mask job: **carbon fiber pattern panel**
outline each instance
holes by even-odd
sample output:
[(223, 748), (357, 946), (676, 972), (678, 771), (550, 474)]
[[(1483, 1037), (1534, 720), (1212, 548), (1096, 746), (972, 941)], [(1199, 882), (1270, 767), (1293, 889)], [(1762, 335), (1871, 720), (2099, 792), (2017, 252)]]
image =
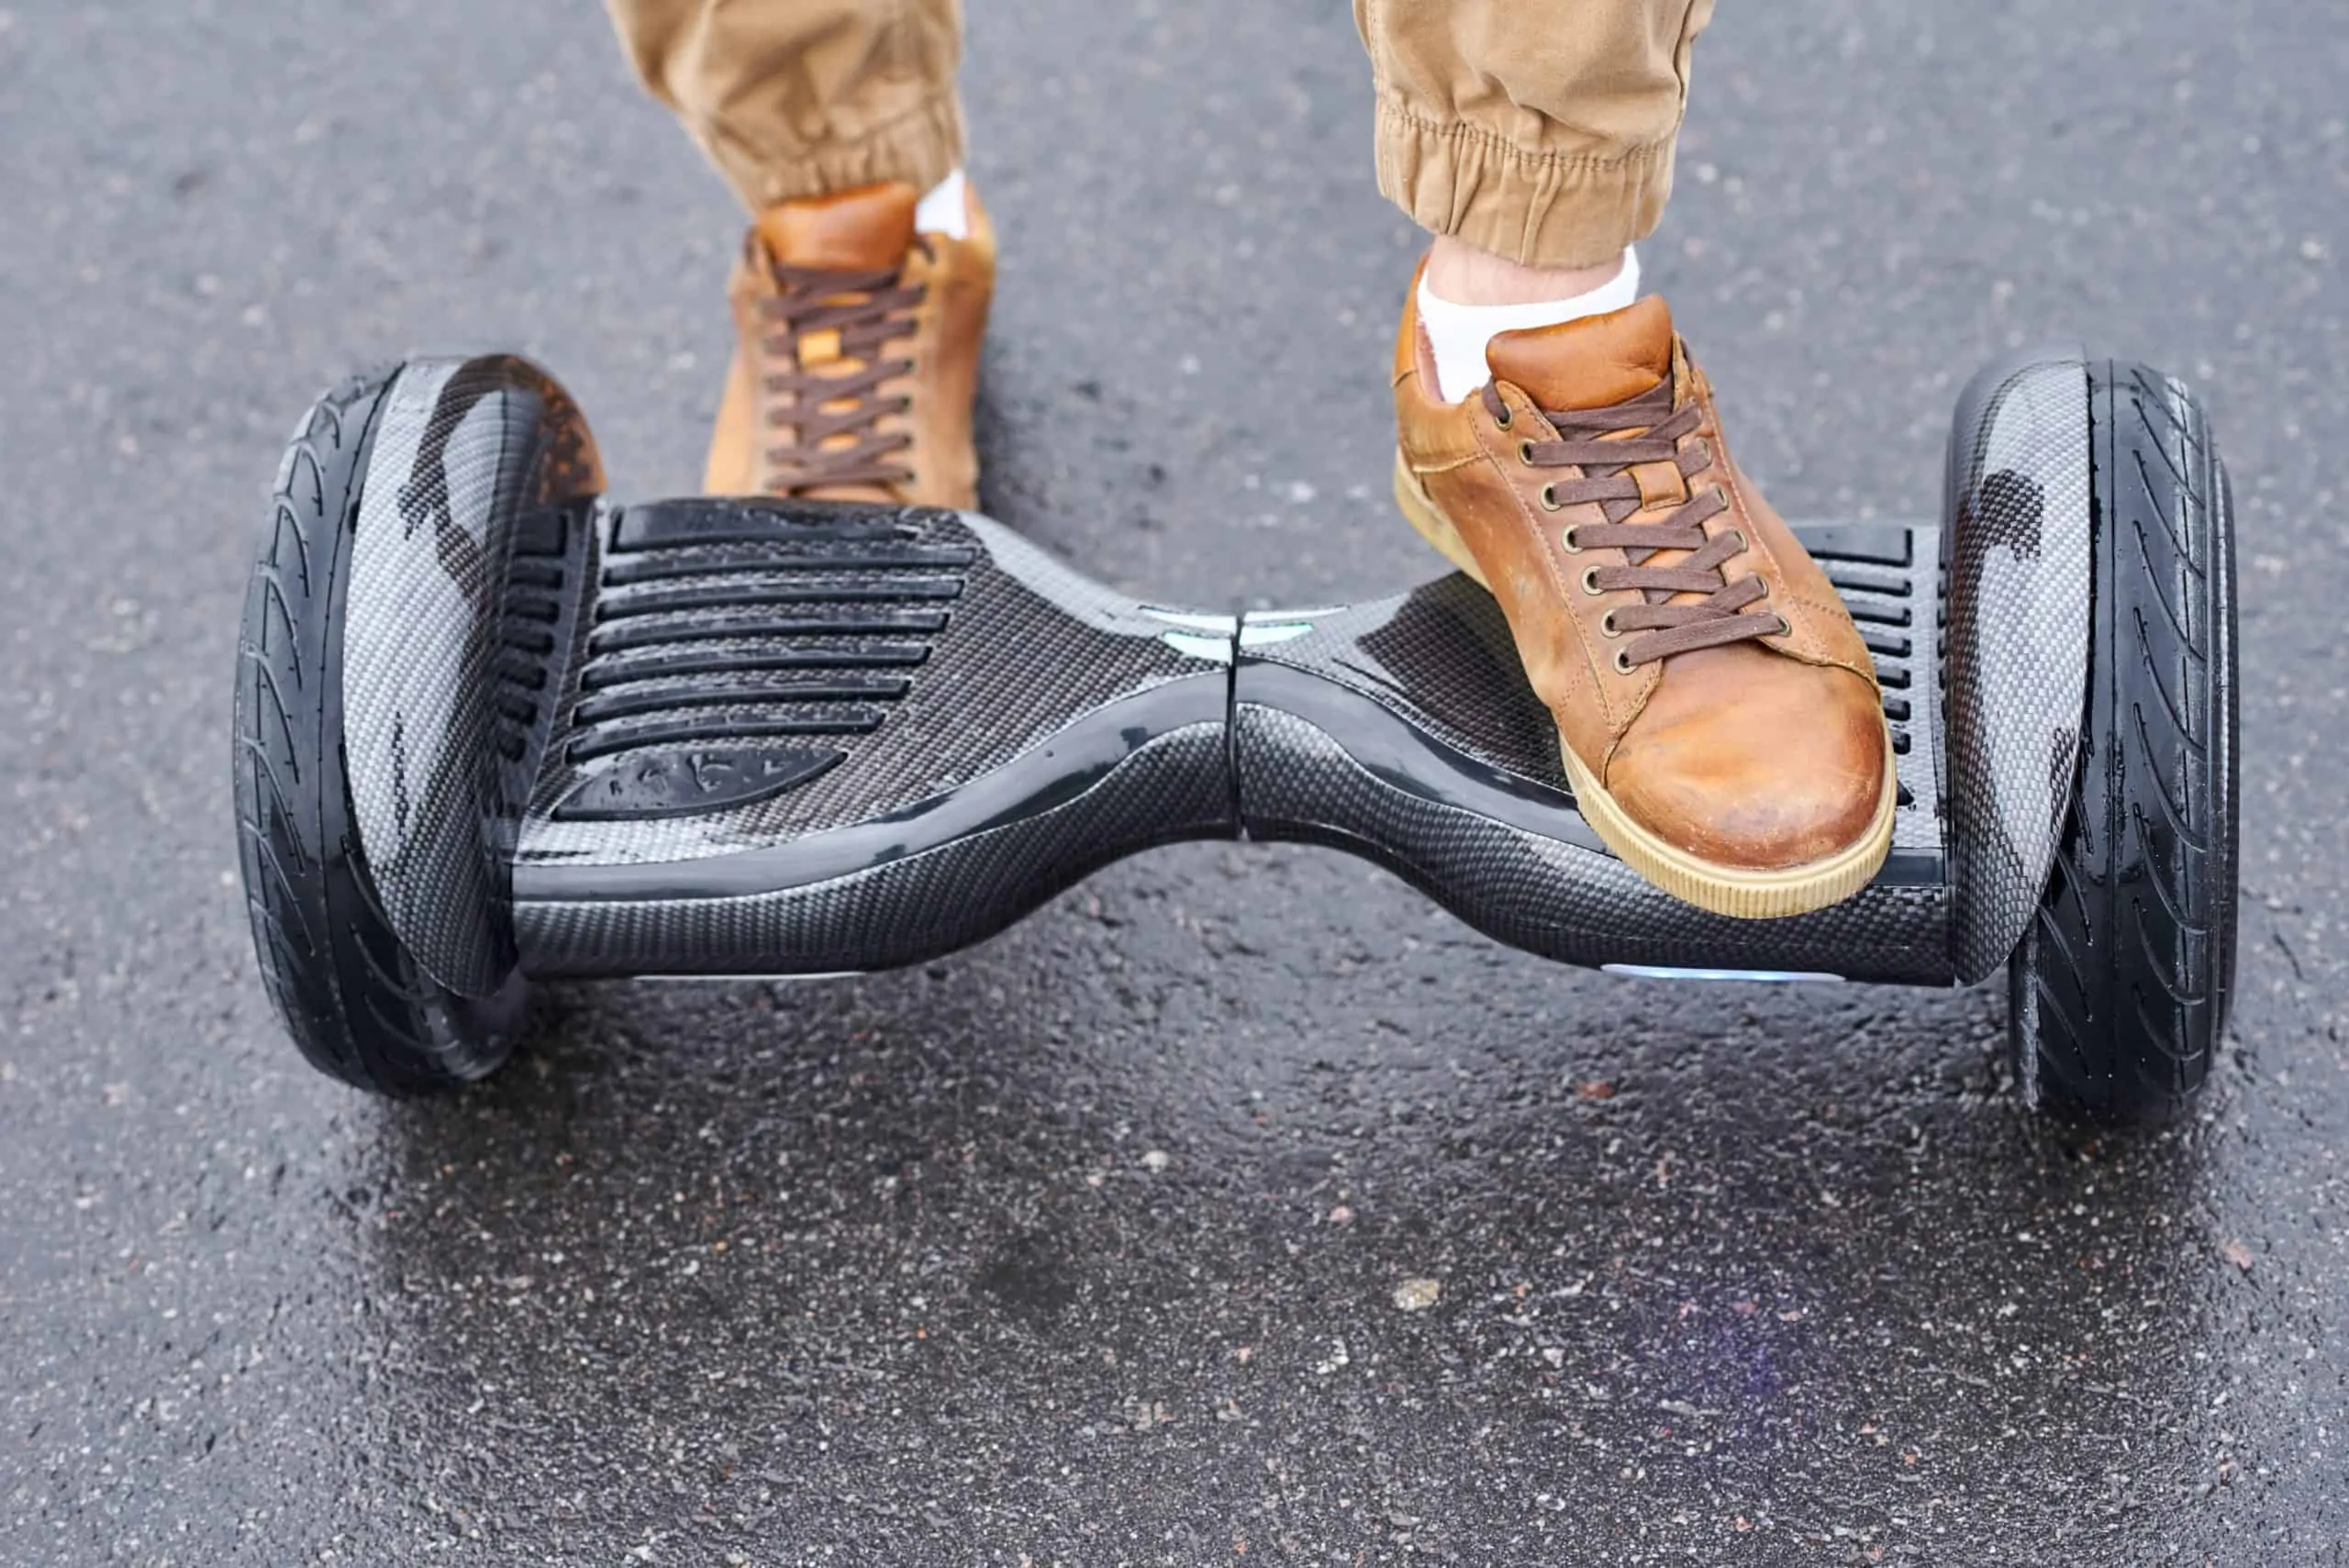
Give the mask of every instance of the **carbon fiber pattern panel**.
[(1337, 740), (1303, 718), (1243, 701), (1235, 712), (1244, 819), (1251, 837), (1330, 844), (1386, 864), (1479, 931), (1542, 957), (1588, 966), (1618, 962), (1662, 966), (1830, 973), (1855, 979), (1924, 984), (1948, 984), (1946, 888), (1873, 885), (1843, 904), (1806, 916), (1772, 921), (1738, 920), (1709, 914), (1664, 894), (1605, 851), (1517, 828), (1423, 796), (1358, 764)]
[(1394, 597), (1328, 610), (1251, 611), (1243, 619), (1241, 700), (1247, 701), (1246, 666), (1254, 663), (1283, 664), (1353, 687), (1441, 742), (1512, 774), (1571, 798), (1553, 719), (1527, 682), (1505, 617), (1493, 595), (1457, 572)]
[(432, 979), (462, 996), (494, 994), (515, 962), (496, 845), (511, 837), (495, 713), (495, 650), (511, 543), (506, 525), (527, 512), (593, 495), (603, 481), (592, 441), (572, 401), (544, 372), (517, 357), (417, 361), (400, 371), (388, 393), (361, 496), (342, 638), (346, 762), (363, 849), (389, 924)]
[[(1242, 704), (1251, 700), (1251, 668), (1279, 664), (1331, 681), (1393, 712), (1415, 729), (1505, 774), (1571, 800), (1554, 723), (1524, 675), (1506, 619), (1490, 594), (1456, 573), (1390, 599), (1331, 609), (1252, 611), (1243, 619), (1238, 695)], [(1897, 745), (1896, 769), (1903, 795), (1895, 823), (1894, 848), (1937, 857), (1943, 843), (1938, 752), (1942, 733), (1933, 581), (1939, 541), (1937, 529), (1887, 523), (1821, 525), (1797, 531), (1820, 539), (1820, 562), (1854, 613), (1874, 653)], [(1907, 563), (1833, 554), (1837, 539), (1848, 539)]]
[[(883, 817), (953, 792), (1044, 741), (1073, 717), (1225, 664), (1179, 646), (1178, 623), (1083, 577), (1008, 529), (980, 517), (918, 507), (896, 512), (767, 503), (758, 508), (788, 533), (796, 517), (812, 528), (860, 518), (890, 530), (886, 540), (859, 548), (909, 565), (760, 572), (755, 552), (764, 544), (676, 545), (615, 552), (615, 520), (601, 530), (601, 634), (624, 624), (631, 647), (596, 652), (597, 626), (583, 618), (559, 700), (564, 717), (534, 790), (518, 855), (520, 866), (659, 864), (778, 847), (835, 828)], [(791, 662), (794, 677), (888, 684), (902, 689), (857, 700), (742, 702), (632, 713), (629, 725), (685, 721), (744, 728), (732, 745), (840, 749), (843, 760), (808, 783), (771, 796), (708, 813), (627, 821), (564, 819), (556, 810), (584, 781), (629, 763), (629, 751), (573, 760), (566, 746), (591, 729), (580, 718), (584, 678), (668, 655), (654, 638), (689, 638), (694, 657)], [(782, 610), (642, 610), (646, 594), (687, 595), (700, 588), (736, 598), (785, 591), (801, 595)], [(659, 678), (630, 682), (630, 696), (650, 699), (689, 684)], [(800, 625), (882, 628), (850, 631), (758, 629), (762, 615)], [(763, 738), (758, 724), (863, 727)], [(744, 677), (719, 673), (696, 683), (719, 695)], [(1229, 627), (1206, 639), (1217, 655), (1228, 652)], [(941, 597), (934, 584), (960, 581), (957, 592)], [(957, 552), (968, 564), (938, 564)], [(741, 635), (708, 635), (739, 625)]]
[(818, 973), (877, 969), (918, 962), (985, 940), (1103, 864), (1147, 847), (1188, 838), (1230, 837), (1233, 827), (1223, 724), (1186, 726), (1143, 745), (1085, 793), (1057, 807), (954, 840), (937, 849), (807, 885), (734, 898), (523, 902), (514, 912), (525, 967), (534, 976), (648, 973)]
[(1954, 908), (1953, 962), (1963, 983), (1979, 981), (2002, 967), (2037, 909), (2079, 762), (2089, 630), (2093, 507), (2087, 376), (2084, 361), (2068, 354), (2040, 354), (1993, 366), (1975, 378), (1961, 400), (1951, 440), (1945, 562), (1947, 590), (1946, 767)]

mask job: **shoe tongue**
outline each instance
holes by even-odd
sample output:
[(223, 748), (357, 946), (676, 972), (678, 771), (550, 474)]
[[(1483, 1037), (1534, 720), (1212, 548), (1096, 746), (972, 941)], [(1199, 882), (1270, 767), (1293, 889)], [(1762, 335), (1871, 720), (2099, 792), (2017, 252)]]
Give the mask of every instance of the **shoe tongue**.
[(1497, 333), (1486, 345), (1486, 363), (1495, 379), (1519, 386), (1542, 408), (1583, 410), (1613, 407), (1650, 391), (1671, 376), (1674, 358), (1674, 331), (1668, 309), (1660, 296), (1649, 295), (1619, 311), (1544, 327)]
[(764, 210), (754, 219), (753, 231), (774, 261), (795, 266), (826, 270), (860, 271), (894, 270), (901, 264), (914, 242), (918, 194), (908, 183), (885, 183), (813, 198), (783, 202)]

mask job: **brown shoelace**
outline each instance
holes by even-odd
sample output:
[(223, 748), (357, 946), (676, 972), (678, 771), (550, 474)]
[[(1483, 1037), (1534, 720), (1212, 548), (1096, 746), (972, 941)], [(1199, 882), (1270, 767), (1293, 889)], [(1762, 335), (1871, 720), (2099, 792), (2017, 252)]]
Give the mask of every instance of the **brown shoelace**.
[(913, 444), (909, 433), (880, 431), (879, 419), (910, 410), (909, 395), (884, 395), (884, 387), (915, 369), (912, 359), (883, 357), (889, 343), (916, 330), (910, 313), (924, 298), (924, 287), (900, 285), (901, 271), (852, 271), (799, 267), (775, 261), (771, 268), (780, 294), (761, 302), (761, 313), (778, 328), (763, 344), (778, 362), (800, 367), (802, 344), (809, 335), (829, 330), (838, 333), (838, 359), (862, 367), (844, 374), (827, 375), (807, 368), (779, 371), (764, 377), (764, 390), (780, 402), (767, 413), (767, 424), (790, 438), (765, 450), (767, 490), (787, 495), (826, 486), (910, 484), (914, 472), (892, 457)]
[[(1542, 411), (1563, 439), (1520, 441), (1520, 457), (1533, 467), (1576, 466), (1583, 475), (1545, 484), (1541, 504), (1552, 510), (1587, 502), (1598, 502), (1605, 522), (1573, 524), (1562, 537), (1567, 550), (1621, 550), (1626, 565), (1586, 568), (1581, 585), (1589, 594), (1640, 589), (1645, 603), (1609, 611), (1604, 625), (1609, 636), (1631, 634), (1615, 657), (1620, 671), (1695, 650), (1784, 634), (1787, 624), (1777, 615), (1747, 611), (1766, 596), (1766, 587), (1756, 574), (1728, 582), (1722, 566), (1747, 547), (1742, 533), (1733, 528), (1709, 537), (1703, 525), (1729, 506), (1720, 485), (1687, 486), (1689, 498), (1653, 522), (1626, 522), (1642, 508), (1643, 495), (1632, 464), (1672, 463), (1687, 483), (1708, 470), (1713, 462), (1709, 442), (1687, 439), (1702, 417), (1694, 401), (1675, 413), (1669, 380), (1653, 391), (1616, 406), (1592, 410)], [(1481, 394), (1497, 424), (1507, 427), (1511, 412), (1488, 381)], [(1658, 551), (1692, 551), (1671, 566), (1645, 565)], [(1707, 595), (1693, 604), (1666, 602), (1688, 593)]]

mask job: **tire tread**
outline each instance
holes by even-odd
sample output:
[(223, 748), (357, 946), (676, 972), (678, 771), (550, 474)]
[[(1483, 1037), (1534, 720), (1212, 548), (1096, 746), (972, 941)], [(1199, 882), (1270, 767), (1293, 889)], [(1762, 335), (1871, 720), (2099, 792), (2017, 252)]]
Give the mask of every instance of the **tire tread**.
[(2088, 696), (2075, 794), (2049, 881), (2011, 980), (2018, 1029), (2035, 1018), (2035, 1035), (2014, 1041), (2040, 1107), (2067, 1120), (2100, 1124), (2157, 1123), (2176, 1117), (2207, 1079), (2230, 988), (2235, 868), (2232, 560), (2224, 476), (2199, 407), (2177, 384), (2138, 366), (2095, 366), (2089, 377), (2098, 516)]

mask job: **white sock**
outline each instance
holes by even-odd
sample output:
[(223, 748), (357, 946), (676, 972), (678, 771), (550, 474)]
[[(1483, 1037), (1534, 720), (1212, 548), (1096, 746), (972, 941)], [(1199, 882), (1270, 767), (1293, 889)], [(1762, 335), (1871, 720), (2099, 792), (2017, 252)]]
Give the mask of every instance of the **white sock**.
[(963, 171), (957, 167), (918, 199), (914, 224), (918, 233), (938, 233), (958, 239), (968, 239), (968, 217)]
[(1585, 294), (1560, 300), (1503, 306), (1468, 306), (1443, 300), (1432, 293), (1423, 277), (1417, 293), (1418, 311), (1428, 335), (1435, 361), (1439, 396), (1445, 402), (1458, 402), (1491, 379), (1485, 350), (1491, 339), (1499, 332), (1548, 326), (1623, 309), (1639, 296), (1640, 272), (1635, 248), (1626, 247), (1621, 269), (1614, 279)]

